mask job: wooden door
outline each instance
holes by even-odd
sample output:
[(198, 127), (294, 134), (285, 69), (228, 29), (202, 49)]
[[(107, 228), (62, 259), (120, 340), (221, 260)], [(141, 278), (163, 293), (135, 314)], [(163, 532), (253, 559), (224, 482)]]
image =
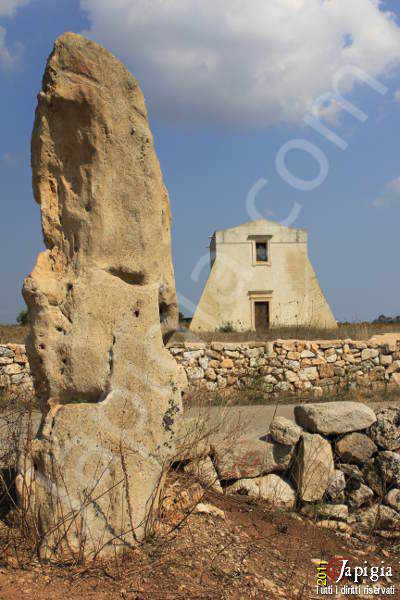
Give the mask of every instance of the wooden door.
[(254, 302), (255, 318), (255, 327), (256, 331), (264, 331), (270, 328), (270, 317), (269, 302), (263, 301), (265, 302)]

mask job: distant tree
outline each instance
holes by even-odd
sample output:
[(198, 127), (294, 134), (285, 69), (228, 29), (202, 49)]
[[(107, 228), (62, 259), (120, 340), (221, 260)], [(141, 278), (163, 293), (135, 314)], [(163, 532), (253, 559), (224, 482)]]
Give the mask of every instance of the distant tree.
[(28, 310), (26, 309), (22, 309), (24, 310), (21, 310), (17, 318), (17, 323), (20, 325), (24, 326), (28, 324), (29, 320)]

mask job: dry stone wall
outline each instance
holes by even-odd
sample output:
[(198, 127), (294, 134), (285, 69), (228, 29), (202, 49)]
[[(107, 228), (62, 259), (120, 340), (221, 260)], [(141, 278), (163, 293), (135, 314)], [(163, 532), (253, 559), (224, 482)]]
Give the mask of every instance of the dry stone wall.
[(281, 340), (264, 343), (259, 342), (235, 343), (214, 342), (210, 344), (200, 343), (186, 343), (170, 347), (170, 351), (185, 369), (192, 389), (204, 387), (209, 390), (224, 390), (228, 388), (244, 388), (256, 378), (264, 391), (274, 396), (291, 393), (298, 395), (309, 394), (319, 398), (326, 392), (332, 392), (340, 388), (351, 388), (364, 387), (379, 389), (389, 385), (400, 385), (400, 340), (385, 340), (378, 341), (329, 340), (313, 341)]
[(5, 391), (13, 391), (17, 392), (22, 389), (33, 390), (28, 361), (24, 345), (14, 344), (8, 344), (6, 345), (0, 345), (0, 394)]
[[(202, 343), (186, 342), (179, 345), (175, 344), (169, 347), (170, 352), (178, 363), (184, 367), (189, 381), (189, 391), (205, 389), (212, 391), (240, 390), (256, 379), (262, 387), (264, 392), (274, 397), (289, 393), (296, 395), (308, 394), (317, 398), (328, 392), (333, 392), (340, 388), (367, 388), (378, 389), (388, 386), (400, 386), (400, 341), (367, 341), (337, 340), (315, 341), (278, 340), (274, 342), (222, 343), (224, 342)], [(0, 389), (10, 386), (30, 386), (29, 366), (23, 345), (8, 344), (0, 347)]]

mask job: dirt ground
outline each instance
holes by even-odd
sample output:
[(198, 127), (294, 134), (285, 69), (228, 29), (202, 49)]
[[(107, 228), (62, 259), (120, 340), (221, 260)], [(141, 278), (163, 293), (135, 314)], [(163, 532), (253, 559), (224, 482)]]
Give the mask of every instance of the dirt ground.
[[(272, 512), (268, 506), (255, 503), (244, 497), (223, 497), (207, 492), (203, 501), (223, 510), (226, 518), (193, 512), (180, 523), (180, 517), (164, 519), (164, 536), (107, 563), (84, 566), (52, 566), (40, 565), (28, 544), (9, 535), (4, 526), (0, 533), (0, 541), (3, 553), (0, 559), (0, 600), (44, 600), (86, 599), (185, 600), (246, 600), (250, 598), (295, 600), (321, 598), (316, 593), (317, 560), (324, 559), (329, 561), (336, 556), (349, 558), (351, 565), (363, 565), (365, 560), (371, 565), (391, 565), (393, 573), (391, 580), (381, 580), (380, 585), (395, 585), (399, 589), (391, 598), (400, 598), (399, 548), (371, 539), (366, 542), (345, 539), (332, 532), (288, 514)], [(328, 597), (355, 598), (350, 595)]]

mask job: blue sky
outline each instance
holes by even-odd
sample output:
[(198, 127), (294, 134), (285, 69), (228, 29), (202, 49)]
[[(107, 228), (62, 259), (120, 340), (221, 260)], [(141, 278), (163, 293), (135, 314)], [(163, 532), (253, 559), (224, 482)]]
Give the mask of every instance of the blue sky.
[[(208, 238), (214, 230), (234, 226), (260, 215), (309, 229), (309, 255), (337, 319), (371, 319), (380, 314), (400, 315), (399, 238), (400, 210), (400, 162), (398, 144), (400, 125), (400, 10), (397, 3), (368, 0), (257, 0), (202, 0), (79, 0), (0, 0), (0, 195), (2, 206), (0, 225), (0, 322), (13, 322), (23, 304), (20, 289), (42, 246), (39, 209), (31, 192), (30, 143), (36, 99), (47, 57), (57, 36), (68, 30), (83, 33), (103, 44), (126, 63), (143, 88), (147, 101), (156, 147), (171, 200), (173, 216), (173, 249), (177, 289), (188, 307), (198, 301), (209, 267), (200, 268), (207, 252)], [(304, 123), (306, 115), (313, 115), (348, 145), (343, 150)], [(339, 77), (342, 96), (365, 114), (352, 115), (328, 96)], [(278, 155), (284, 155), (288, 172), (304, 182), (302, 190), (279, 172), (275, 163)], [(293, 207), (298, 205), (298, 215), (293, 220)], [(325, 98), (317, 114), (318, 98)]]

